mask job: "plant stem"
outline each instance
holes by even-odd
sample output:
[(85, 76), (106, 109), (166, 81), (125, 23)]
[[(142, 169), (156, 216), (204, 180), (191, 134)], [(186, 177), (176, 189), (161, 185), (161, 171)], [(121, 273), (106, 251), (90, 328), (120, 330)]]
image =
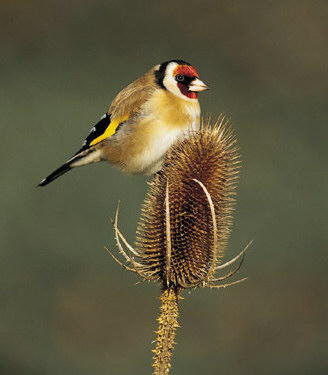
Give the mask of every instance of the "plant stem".
[(171, 358), (175, 342), (174, 341), (177, 326), (179, 327), (177, 319), (179, 314), (178, 307), (178, 301), (183, 298), (180, 296), (181, 290), (175, 288), (169, 287), (164, 290), (160, 298), (161, 300), (160, 315), (158, 319), (159, 327), (156, 332), (157, 336), (157, 342), (156, 349), (152, 351), (155, 353), (153, 366), (154, 370), (153, 375), (168, 375), (171, 365)]

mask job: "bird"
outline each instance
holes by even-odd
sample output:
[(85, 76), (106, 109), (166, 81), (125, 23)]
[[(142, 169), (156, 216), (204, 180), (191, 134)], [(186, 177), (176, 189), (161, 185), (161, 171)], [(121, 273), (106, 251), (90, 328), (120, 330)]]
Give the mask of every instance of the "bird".
[(106, 161), (128, 174), (152, 175), (160, 170), (166, 153), (173, 143), (186, 137), (189, 132), (197, 129), (200, 119), (200, 107), (197, 93), (208, 89), (207, 85), (200, 79), (197, 70), (189, 63), (183, 60), (176, 59), (163, 62), (153, 67), (146, 73), (119, 92), (110, 105), (108, 110), (92, 128), (79, 150), (65, 163), (40, 182), (37, 186), (45, 186), (65, 173), (74, 168), (101, 161)]

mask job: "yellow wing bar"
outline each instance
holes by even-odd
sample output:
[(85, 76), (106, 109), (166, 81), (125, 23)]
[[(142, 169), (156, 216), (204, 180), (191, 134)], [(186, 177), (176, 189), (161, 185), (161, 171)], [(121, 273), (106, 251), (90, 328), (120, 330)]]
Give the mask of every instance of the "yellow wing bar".
[(110, 122), (110, 123), (104, 132), (104, 133), (99, 136), (90, 142), (90, 146), (94, 145), (100, 142), (106, 138), (111, 136), (114, 134), (115, 134), (117, 128), (120, 124), (128, 119), (128, 116), (126, 116), (126, 117), (118, 119), (116, 119)]

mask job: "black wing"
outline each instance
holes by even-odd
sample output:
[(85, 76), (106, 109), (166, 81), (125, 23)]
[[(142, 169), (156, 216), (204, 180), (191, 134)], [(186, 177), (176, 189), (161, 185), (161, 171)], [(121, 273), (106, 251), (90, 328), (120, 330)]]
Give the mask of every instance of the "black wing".
[(91, 130), (89, 134), (84, 141), (81, 148), (74, 154), (76, 155), (83, 151), (87, 150), (90, 146), (91, 142), (103, 134), (108, 127), (111, 121), (111, 115), (110, 115), (106, 113), (100, 120)]

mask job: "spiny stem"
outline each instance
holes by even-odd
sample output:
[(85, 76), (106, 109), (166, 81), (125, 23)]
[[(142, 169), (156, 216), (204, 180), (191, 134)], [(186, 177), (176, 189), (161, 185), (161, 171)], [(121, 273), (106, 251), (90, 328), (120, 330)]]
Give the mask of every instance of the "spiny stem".
[(180, 296), (181, 290), (171, 287), (164, 290), (160, 298), (161, 300), (160, 315), (158, 319), (159, 327), (157, 331), (156, 348), (153, 352), (155, 353), (153, 366), (154, 370), (153, 375), (168, 375), (171, 365), (171, 358), (175, 342), (174, 341), (177, 326), (178, 328), (178, 306), (179, 300), (183, 298)]

